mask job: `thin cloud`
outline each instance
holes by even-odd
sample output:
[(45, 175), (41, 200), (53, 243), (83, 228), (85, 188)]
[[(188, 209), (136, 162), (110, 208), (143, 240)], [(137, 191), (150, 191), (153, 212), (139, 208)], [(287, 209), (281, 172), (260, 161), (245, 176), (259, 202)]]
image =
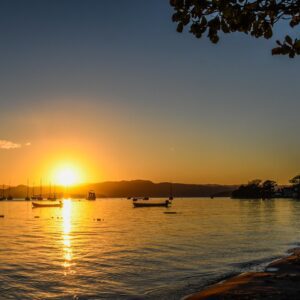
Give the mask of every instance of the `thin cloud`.
[(25, 142), (25, 146), (31, 146), (31, 142), (27, 142), (26, 144)]
[(0, 149), (6, 149), (4, 150), (15, 149), (20, 148), (21, 146), (20, 144), (16, 143), (6, 140), (0, 140)]

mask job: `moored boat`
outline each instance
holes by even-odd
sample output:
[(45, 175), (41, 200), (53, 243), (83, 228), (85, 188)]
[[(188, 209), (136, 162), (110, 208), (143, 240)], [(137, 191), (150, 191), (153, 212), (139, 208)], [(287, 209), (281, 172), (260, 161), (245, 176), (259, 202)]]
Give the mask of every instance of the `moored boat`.
[(95, 192), (91, 190), (91, 191), (88, 192), (88, 195), (86, 199), (89, 200), (96, 200), (96, 193)]
[(9, 184), (8, 191), (8, 197), (7, 195), (6, 200), (13, 200), (13, 196), (11, 194), (11, 188)]
[(4, 184), (2, 187), (2, 195), (0, 197), (0, 201), (2, 201), (6, 200), (4, 189)]
[(149, 207), (170, 207), (168, 206), (172, 203), (170, 202), (172, 201), (166, 200), (163, 202), (133, 202), (133, 206), (136, 208)]
[(47, 200), (52, 201), (56, 201), (57, 199), (57, 198), (56, 194), (54, 194), (50, 196), (47, 198)]
[(27, 179), (27, 191), (25, 199), (25, 201), (30, 201), (29, 192), (29, 182)]
[(58, 203), (42, 203), (32, 202), (32, 204), (33, 208), (37, 208), (40, 207), (38, 208), (47, 207), (61, 207), (63, 206), (63, 202), (59, 201)]

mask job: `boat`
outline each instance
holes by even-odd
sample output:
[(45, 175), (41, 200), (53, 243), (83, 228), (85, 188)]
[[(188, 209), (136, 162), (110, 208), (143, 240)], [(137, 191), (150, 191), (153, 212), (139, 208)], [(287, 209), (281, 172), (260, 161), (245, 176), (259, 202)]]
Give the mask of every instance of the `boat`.
[(32, 204), (33, 208), (37, 208), (50, 207), (61, 207), (63, 206), (63, 202), (61, 201), (57, 202), (59, 203), (42, 203), (32, 202)]
[(47, 199), (51, 201), (56, 201), (57, 199), (56, 193), (52, 194), (54, 195), (48, 197)]
[(133, 202), (133, 206), (136, 208), (149, 207), (170, 207), (168, 206), (172, 203), (171, 202), (170, 200), (166, 200), (163, 202)]
[(169, 200), (173, 200), (174, 199), (173, 194), (173, 187), (171, 182), (170, 184), (170, 193)]
[(88, 193), (88, 195), (86, 199), (91, 201), (92, 200), (96, 200), (96, 193), (94, 191), (90, 190)]
[(25, 199), (25, 201), (30, 201), (29, 192), (29, 183), (27, 179), (27, 193)]
[(0, 197), (0, 201), (2, 201), (6, 200), (4, 189), (4, 184), (2, 187), (2, 195)]
[(6, 199), (9, 200), (13, 200), (13, 197), (10, 192), (11, 191), (10, 184), (8, 190), (8, 195)]
[(55, 191), (52, 193), (51, 192), (51, 186), (52, 188), (51, 183), (50, 181), (50, 188), (49, 195), (47, 199), (51, 201), (56, 201), (57, 199), (57, 197)]
[(36, 196), (36, 200), (43, 200), (42, 189), (42, 180), (40, 180), (40, 194)]
[[(133, 197), (132, 200), (134, 201), (143, 200), (148, 200), (150, 199), (146, 197), (142, 198), (144, 197)], [(146, 198), (147, 198), (148, 199), (146, 199)]]
[(35, 189), (34, 184), (35, 184), (33, 181), (32, 192), (31, 200), (37, 200), (37, 195), (35, 195)]

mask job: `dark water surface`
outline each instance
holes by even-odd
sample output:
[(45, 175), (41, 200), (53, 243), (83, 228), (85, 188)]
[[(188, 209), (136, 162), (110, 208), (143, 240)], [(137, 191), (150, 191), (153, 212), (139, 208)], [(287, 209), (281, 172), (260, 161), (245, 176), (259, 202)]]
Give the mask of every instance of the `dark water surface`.
[[(197, 199), (175, 199), (172, 208), (133, 208), (131, 201), (118, 199), (97, 200), (92, 202), (65, 200), (64, 208), (46, 208), (32, 209), (31, 202), (17, 201), (0, 201), (0, 215), (5, 215), (0, 221), (0, 299), (178, 299), (228, 275), (243, 271), (262, 268), (264, 264), (281, 255), (300, 241), (300, 202), (289, 200), (241, 200), (201, 198)], [(176, 211), (178, 214), (164, 214), (165, 211)]]

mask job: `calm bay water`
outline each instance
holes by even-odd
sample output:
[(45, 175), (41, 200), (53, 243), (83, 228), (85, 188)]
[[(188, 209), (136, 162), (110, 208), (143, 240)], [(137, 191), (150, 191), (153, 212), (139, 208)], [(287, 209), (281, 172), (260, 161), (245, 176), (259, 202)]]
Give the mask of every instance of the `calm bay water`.
[[(268, 262), (284, 254), (287, 250), (300, 242), (300, 202), (280, 199), (265, 201), (198, 198), (200, 199), (175, 199), (172, 208), (133, 208), (131, 201), (118, 199), (108, 199), (91, 202), (85, 201), (65, 200), (64, 208), (44, 208), (32, 209), (31, 202), (18, 201), (0, 202), (0, 215), (5, 215), (0, 221), (0, 299), (178, 299), (226, 276), (251, 269), (260, 269)], [(167, 211), (176, 211), (178, 214), (163, 214)]]

